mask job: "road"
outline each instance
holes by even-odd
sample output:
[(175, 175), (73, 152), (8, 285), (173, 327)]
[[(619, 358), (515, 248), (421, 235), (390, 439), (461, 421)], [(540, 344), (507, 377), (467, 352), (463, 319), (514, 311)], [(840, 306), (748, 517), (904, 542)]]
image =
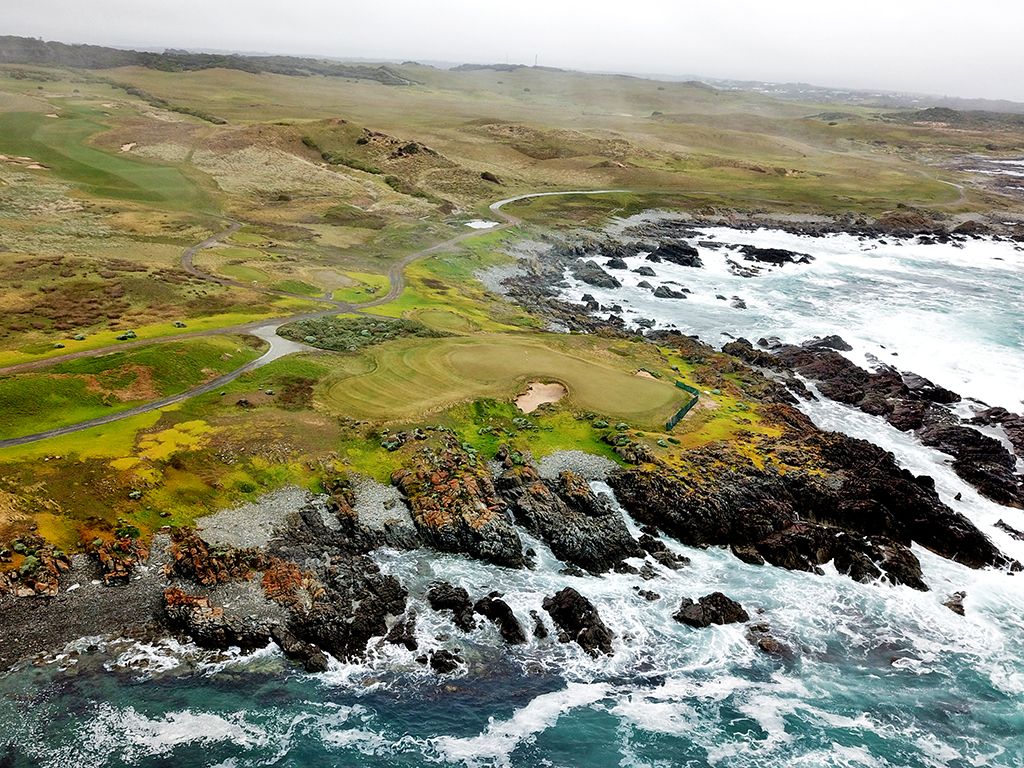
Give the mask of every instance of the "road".
[[(400, 296), (405, 286), (405, 269), (415, 261), (452, 248), (465, 240), (481, 234), (481, 230), (470, 230), (424, 249), (409, 254), (391, 266), (388, 273), (389, 287), (387, 294), (371, 301), (355, 304), (322, 299), (257, 287), (206, 273), (194, 266), (193, 259), (198, 252), (222, 241), (239, 230), (242, 225), (233, 221), (228, 228), (186, 249), (181, 256), (181, 267), (194, 276), (223, 285), (314, 301), (324, 301), (331, 305), (330, 309), (202, 331), (195, 331), (152, 339), (140, 339), (106, 347), (69, 353), (35, 361), (0, 368), (0, 376), (43, 369), (57, 363), (80, 358), (100, 356), (135, 347), (185, 339), (240, 333), (256, 336), (270, 345), (261, 357), (194, 388), (162, 399), (85, 421), (32, 434), (0, 440), (0, 448), (24, 445), (92, 428), (160, 409), (221, 388), (244, 374), (289, 354), (311, 348), (276, 335), (277, 329), (288, 323), (328, 316), (344, 312), (358, 312), (393, 301)], [(500, 200), (490, 205), (489, 210), (502, 221), (487, 232), (519, 225), (522, 220), (501, 210), (507, 204), (536, 197), (605, 194), (623, 190), (574, 191), (531, 193)]]

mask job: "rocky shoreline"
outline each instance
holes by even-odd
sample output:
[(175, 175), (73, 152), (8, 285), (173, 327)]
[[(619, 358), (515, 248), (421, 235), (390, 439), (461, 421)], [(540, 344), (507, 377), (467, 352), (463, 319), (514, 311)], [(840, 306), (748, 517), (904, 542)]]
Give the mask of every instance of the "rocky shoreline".
[[(402, 461), (389, 486), (358, 477), (330, 476), (320, 497), (285, 490), (246, 510), (230, 510), (203, 520), (198, 530), (168, 530), (145, 543), (129, 525), (119, 526), (117, 539), (71, 559), (37, 539), (22, 542), (33, 566), (0, 581), (0, 624), (9, 629), (0, 660), (5, 667), (87, 635), (156, 637), (170, 633), (189, 638), (202, 647), (256, 649), (275, 642), (286, 656), (310, 672), (327, 669), (330, 659), (358, 660), (376, 643), (392, 644), (419, 653), (417, 661), (442, 675), (465, 667), (456, 644), (419, 649), (409, 585), (384, 572), (371, 555), (379, 548), (448, 552), (516, 571), (534, 568), (536, 555), (521, 534), (541, 540), (573, 575), (596, 579), (611, 571), (634, 578), (636, 592), (652, 602), (662, 599), (649, 585), (689, 563), (666, 546), (663, 535), (693, 547), (726, 547), (742, 562), (819, 574), (826, 563), (858, 582), (884, 582), (928, 590), (912, 542), (971, 568), (1022, 569), (971, 522), (939, 499), (932, 480), (900, 469), (893, 455), (865, 441), (820, 430), (794, 406), (798, 399), (815, 396), (803, 382), (810, 379), (820, 394), (879, 416), (953, 456), (953, 469), (987, 497), (1007, 506), (1024, 507), (1015, 455), (1001, 442), (978, 431), (978, 424), (1001, 429), (1016, 449), (1024, 442), (1024, 418), (998, 408), (981, 411), (967, 424), (947, 407), (960, 398), (922, 378), (887, 367), (865, 372), (840, 354), (842, 339), (815, 340), (802, 346), (738, 339), (721, 352), (676, 332), (628, 331), (614, 311), (608, 321), (592, 317), (594, 307), (570, 304), (556, 297), (564, 273), (596, 250), (613, 260), (641, 242), (599, 237), (555, 244), (546, 253), (534, 252), (517, 275), (503, 276), (504, 291), (556, 327), (605, 335), (646, 336), (718, 372), (737, 376), (775, 430), (775, 436), (745, 437), (742, 445), (722, 441), (687, 451), (685, 468), (660, 461), (642, 441), (624, 437), (613, 444), (623, 466), (571, 451), (538, 462), (504, 447), (493, 457), (480, 457), (442, 426), (390, 437)], [(526, 621), (503, 600), (500, 582), (477, 596), (452, 583), (437, 582), (419, 596), (461, 633), (492, 622), (505, 643), (518, 646), (531, 637), (576, 644), (593, 657), (614, 652), (617, 642), (582, 587), (558, 590)], [(674, 617), (692, 627), (752, 620), (745, 609), (720, 592), (684, 599)], [(686, 223), (661, 221), (626, 232), (629, 237), (658, 239), (651, 253), (693, 267), (696, 252), (668, 245)], [(755, 619), (746, 632), (752, 645), (774, 656), (788, 651)], [(643, 533), (635, 537), (616, 507), (589, 485), (595, 478), (606, 481)], [(751, 251), (749, 268), (799, 259), (801, 255)], [(792, 228), (836, 226), (835, 222), (790, 224)], [(979, 232), (932, 233), (927, 236), (970, 237)], [(952, 595), (949, 609), (963, 611), (963, 598)], [(583, 266), (600, 281), (601, 265)]]

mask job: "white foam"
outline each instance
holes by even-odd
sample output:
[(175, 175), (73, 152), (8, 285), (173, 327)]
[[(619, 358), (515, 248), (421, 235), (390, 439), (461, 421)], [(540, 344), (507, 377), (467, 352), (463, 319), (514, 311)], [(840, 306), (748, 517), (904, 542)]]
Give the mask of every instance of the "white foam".
[(444, 736), (433, 739), (432, 744), (445, 759), (451, 762), (460, 762), (470, 766), (482, 765), (511, 766), (511, 753), (521, 744), (553, 726), (561, 715), (573, 709), (593, 705), (608, 694), (608, 686), (601, 684), (583, 684), (571, 683), (563, 690), (538, 696), (523, 708), (516, 710), (510, 718), (503, 721), (491, 719), (486, 729), (479, 736), (463, 738)]

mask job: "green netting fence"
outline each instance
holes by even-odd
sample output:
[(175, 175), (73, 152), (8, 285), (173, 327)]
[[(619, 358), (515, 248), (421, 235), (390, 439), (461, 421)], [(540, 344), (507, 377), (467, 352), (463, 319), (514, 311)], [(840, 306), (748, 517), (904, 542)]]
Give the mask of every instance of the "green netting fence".
[(666, 423), (666, 430), (671, 431), (687, 414), (697, 403), (701, 392), (697, 389), (680, 381), (676, 381), (675, 386), (687, 392), (692, 396), (689, 401), (672, 416)]

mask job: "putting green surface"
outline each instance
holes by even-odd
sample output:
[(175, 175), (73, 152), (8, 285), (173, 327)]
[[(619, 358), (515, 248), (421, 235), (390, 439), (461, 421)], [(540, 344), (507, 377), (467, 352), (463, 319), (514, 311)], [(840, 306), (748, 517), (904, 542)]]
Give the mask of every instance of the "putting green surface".
[(652, 427), (662, 424), (680, 405), (680, 394), (670, 383), (637, 377), (631, 364), (609, 349), (605, 341), (591, 338), (549, 335), (522, 336), (494, 335), (404, 341), (378, 346), (357, 357), (338, 358), (335, 371), (320, 387), (317, 400), (330, 411), (353, 418), (388, 421), (410, 418), (482, 397), (511, 398), (533, 381), (560, 382), (568, 389), (565, 405)]

